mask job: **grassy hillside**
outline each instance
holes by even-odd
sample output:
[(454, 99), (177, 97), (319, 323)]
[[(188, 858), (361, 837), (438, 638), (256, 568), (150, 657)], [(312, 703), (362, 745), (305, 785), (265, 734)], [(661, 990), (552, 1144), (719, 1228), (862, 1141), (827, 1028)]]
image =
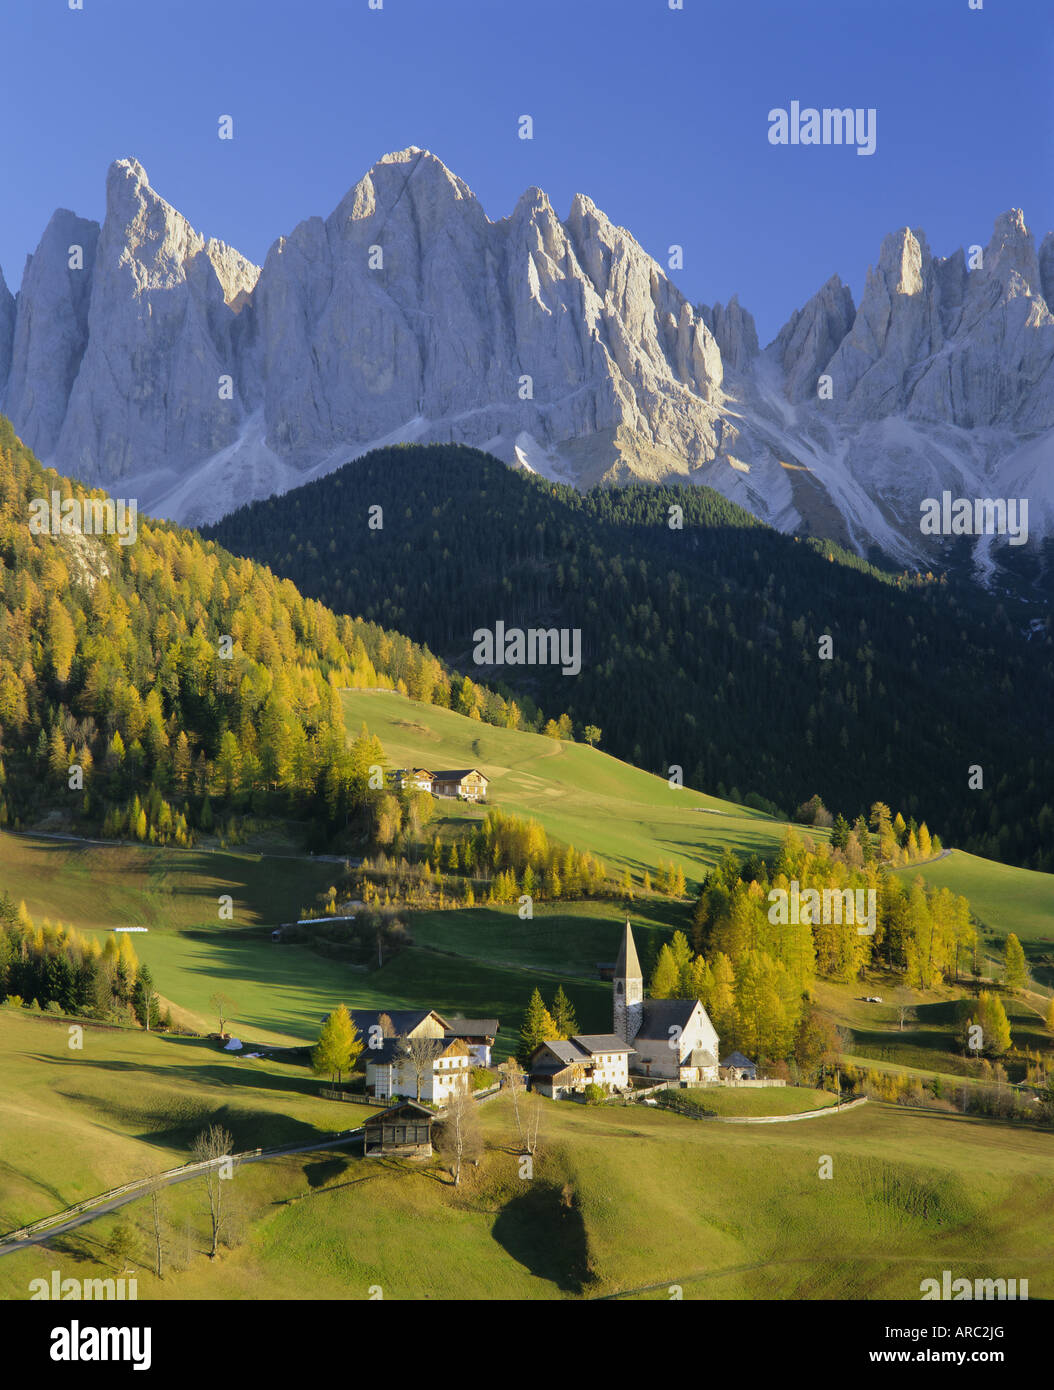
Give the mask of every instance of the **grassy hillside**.
[[(343, 694), (348, 732), (357, 733), (363, 722), (379, 737), (392, 764), (430, 767), (476, 767), (491, 779), (490, 799), (505, 811), (539, 820), (552, 837), (598, 854), (620, 872), (626, 866), (635, 874), (671, 858), (697, 883), (725, 849), (766, 854), (776, 849), (785, 831), (784, 824), (760, 812), (683, 787), (674, 790), (666, 780), (583, 744), (557, 741), (542, 735), (492, 727), (445, 709), (413, 701), (392, 692), (350, 691)], [(439, 808), (453, 817), (480, 813), (461, 803), (440, 801)]]
[(222, 1123), (233, 1135), (236, 1150), (312, 1142), (359, 1122), (370, 1112), (366, 1107), (343, 1106), (317, 1098), (318, 1085), (305, 1067), (271, 1059), (239, 1059), (205, 1040), (91, 1026), (85, 1028), (82, 1048), (70, 1048), (67, 1023), (0, 1008), (0, 1053), (5, 1058), (0, 1093), (0, 1130), (4, 1137), (0, 1189), (0, 1231), (9, 1230), (127, 1181), (186, 1163), (194, 1136), (210, 1122)]
[[(503, 1099), (483, 1106), (486, 1155), (456, 1190), (432, 1168), (334, 1155), (310, 1155), (240, 1170), (233, 1185), (242, 1210), (242, 1242), (213, 1263), (202, 1256), (205, 1217), (189, 1191), (176, 1199), (176, 1244), (191, 1246), (187, 1267), (158, 1284), (141, 1261), (140, 1298), (368, 1298), (371, 1285), (381, 1284), (385, 1299), (668, 1298), (670, 1284), (680, 1284), (685, 1298), (918, 1299), (920, 1280), (950, 1267), (958, 1274), (1029, 1278), (1031, 1299), (1054, 1295), (1047, 1232), (1054, 1207), (1048, 1180), (1050, 1133), (878, 1105), (791, 1124), (744, 1126), (711, 1124), (645, 1108), (598, 1108), (546, 1102), (533, 1180), (519, 1180), (512, 1118)], [(0, 1260), (0, 1293), (24, 1298), (28, 1279), (53, 1267), (83, 1275), (105, 1262), (99, 1225), (62, 1239), (57, 1253), (29, 1252)], [(830, 1180), (818, 1177), (821, 1153), (834, 1161)], [(146, 1238), (149, 1213), (134, 1212)]]
[(988, 928), (1000, 949), (1009, 930), (1016, 933), (1033, 962), (1042, 955), (1049, 955), (1054, 944), (1054, 875), (1015, 868), (953, 849), (947, 857), (919, 868), (909, 866), (897, 872), (910, 877), (919, 872), (927, 883), (967, 896), (976, 917)]

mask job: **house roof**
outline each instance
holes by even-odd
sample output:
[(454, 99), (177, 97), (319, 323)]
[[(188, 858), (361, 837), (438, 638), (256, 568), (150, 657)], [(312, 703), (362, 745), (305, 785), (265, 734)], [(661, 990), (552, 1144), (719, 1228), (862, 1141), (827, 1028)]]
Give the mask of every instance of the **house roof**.
[(499, 1030), (499, 1020), (495, 1018), (483, 1019), (461, 1018), (450, 1018), (447, 1022), (446, 1033), (448, 1037), (474, 1037), (481, 1036), (492, 1037), (496, 1036)]
[(540, 1060), (538, 1063), (532, 1063), (530, 1073), (532, 1077), (547, 1077), (554, 1078), (570, 1074), (572, 1066), (554, 1058)]
[(623, 1039), (614, 1034), (602, 1034), (598, 1035), (575, 1035), (572, 1041), (585, 1052), (592, 1055), (607, 1053), (635, 1053), (636, 1049), (631, 1046)]
[(489, 781), (477, 768), (464, 768), (460, 769), (439, 770), (433, 773), (433, 778), (437, 780), (462, 780), (467, 776), (474, 773), (484, 781)]
[[(406, 1058), (408, 1054), (408, 1038), (401, 1036), (392, 1038), (385, 1038), (380, 1046), (375, 1048), (365, 1047), (361, 1056), (367, 1065), (387, 1065), (399, 1058)], [(468, 1055), (469, 1050), (466, 1044), (458, 1037), (449, 1036), (442, 1038), (424, 1038), (419, 1040), (435, 1044), (433, 1061), (441, 1057), (457, 1055)]]
[(674, 1027), (686, 1027), (699, 1001), (695, 1000), (666, 999), (644, 1001), (642, 1023), (637, 1035), (637, 1039), (668, 1042), (670, 1037), (669, 1028)]
[(364, 1122), (366, 1126), (376, 1125), (384, 1121), (389, 1121), (399, 1115), (404, 1114), (415, 1119), (426, 1118), (431, 1121), (435, 1118), (434, 1112), (412, 1100), (408, 1100), (392, 1106), (379, 1113), (372, 1116)]
[(627, 919), (624, 930), (623, 937), (615, 969), (616, 976), (620, 978), (643, 978), (629, 920)]
[[(577, 1063), (586, 1063), (601, 1055), (613, 1053), (635, 1054), (636, 1050), (614, 1034), (598, 1035), (577, 1035), (569, 1040), (545, 1040), (532, 1056), (531, 1071), (541, 1074)], [(544, 1057), (537, 1063), (532, 1059), (542, 1053), (544, 1049), (559, 1061), (559, 1066)]]
[(368, 1039), (368, 1031), (370, 1027), (379, 1023), (382, 1014), (386, 1014), (390, 1019), (396, 1035), (405, 1036), (411, 1032), (425, 1020), (434, 1014), (443, 1028), (447, 1029), (448, 1023), (446, 1019), (431, 1009), (406, 1010), (389, 1010), (351, 1010), (350, 1014), (358, 1032)]
[(583, 1061), (587, 1055), (573, 1040), (545, 1040), (535, 1052), (534, 1056), (544, 1048), (556, 1056), (562, 1063), (567, 1065)]
[(726, 1058), (721, 1061), (720, 1065), (724, 1067), (737, 1067), (735, 1068), (749, 1067), (754, 1068), (756, 1064), (739, 1051), (732, 1051)]

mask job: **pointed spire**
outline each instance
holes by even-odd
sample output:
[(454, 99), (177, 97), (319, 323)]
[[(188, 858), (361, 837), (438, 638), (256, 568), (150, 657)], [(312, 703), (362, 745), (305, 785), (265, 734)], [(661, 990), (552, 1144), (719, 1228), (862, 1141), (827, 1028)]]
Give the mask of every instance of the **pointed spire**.
[(642, 979), (642, 972), (636, 949), (629, 919), (627, 918), (615, 972), (615, 979)]

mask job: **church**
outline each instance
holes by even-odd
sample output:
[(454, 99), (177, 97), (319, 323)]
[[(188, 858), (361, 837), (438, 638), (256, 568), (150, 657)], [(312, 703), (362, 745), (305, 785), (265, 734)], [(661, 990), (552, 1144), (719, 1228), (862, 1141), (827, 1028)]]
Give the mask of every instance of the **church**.
[(613, 980), (613, 1032), (635, 1050), (634, 1071), (649, 1076), (698, 1083), (719, 1081), (719, 1038), (700, 1000), (645, 1000), (643, 976), (630, 924), (627, 920)]

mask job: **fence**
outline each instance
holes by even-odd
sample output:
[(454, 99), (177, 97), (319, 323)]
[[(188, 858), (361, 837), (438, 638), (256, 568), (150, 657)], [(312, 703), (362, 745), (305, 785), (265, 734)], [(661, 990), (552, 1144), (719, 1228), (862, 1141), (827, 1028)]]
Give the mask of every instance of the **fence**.
[(385, 1103), (372, 1096), (323, 1088), (319, 1092), (321, 1097), (345, 1102), (362, 1104), (374, 1106)]
[(783, 1079), (742, 1079), (736, 1080), (729, 1079), (720, 1081), (719, 1085), (730, 1087), (784, 1087), (789, 1083)]
[(148, 1192), (153, 1183), (162, 1183), (228, 1162), (236, 1163), (244, 1159), (260, 1156), (263, 1151), (261, 1147), (238, 1154), (227, 1155), (183, 1165), (148, 1178), (136, 1180), (87, 1199), (61, 1212), (40, 1219), (4, 1236), (0, 1243), (18, 1242), (53, 1225), (61, 1224), (127, 1193), (138, 1190)]

